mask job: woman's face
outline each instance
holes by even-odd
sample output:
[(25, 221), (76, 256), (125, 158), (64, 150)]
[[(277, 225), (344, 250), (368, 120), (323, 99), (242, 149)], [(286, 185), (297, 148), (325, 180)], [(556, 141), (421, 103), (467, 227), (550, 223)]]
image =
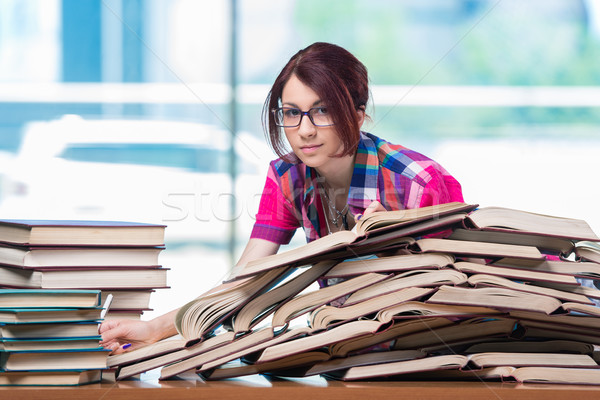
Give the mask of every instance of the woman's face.
[[(322, 173), (336, 165), (340, 161), (340, 157), (331, 157), (343, 153), (343, 144), (337, 134), (335, 126), (318, 127), (314, 125), (306, 114), (298, 127), (284, 128), (286, 137), (295, 155), (304, 163)], [(283, 107), (295, 107), (305, 112), (314, 107), (325, 107), (328, 105), (322, 103), (320, 97), (310, 88), (302, 82), (293, 74), (283, 88), (281, 99)]]

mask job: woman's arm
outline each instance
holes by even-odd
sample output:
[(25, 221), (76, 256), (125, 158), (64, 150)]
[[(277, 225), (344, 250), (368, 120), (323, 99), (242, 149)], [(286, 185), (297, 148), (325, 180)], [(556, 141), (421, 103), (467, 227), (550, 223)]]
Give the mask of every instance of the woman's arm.
[[(172, 311), (148, 321), (122, 320), (110, 320), (102, 323), (98, 331), (102, 336), (102, 346), (112, 350), (114, 354), (141, 347), (169, 337), (178, 334), (175, 325), (175, 316), (179, 309), (176, 309)], [(244, 265), (248, 262), (255, 259), (274, 254), (278, 251), (280, 245), (266, 240), (253, 238), (255, 239), (250, 239), (237, 264), (239, 266)], [(203, 294), (210, 294), (211, 290)]]
[(276, 254), (279, 249), (280, 244), (272, 242), (262, 239), (255, 238), (251, 238), (248, 242), (241, 256), (236, 265), (237, 266), (243, 266), (250, 261), (271, 255)]

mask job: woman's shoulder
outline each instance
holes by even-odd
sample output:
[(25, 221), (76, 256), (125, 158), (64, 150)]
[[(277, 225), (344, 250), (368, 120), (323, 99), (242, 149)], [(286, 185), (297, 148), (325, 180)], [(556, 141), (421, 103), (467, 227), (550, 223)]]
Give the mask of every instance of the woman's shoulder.
[(273, 160), (270, 163), (270, 171), (279, 177), (281, 177), (289, 173), (296, 172), (304, 171), (305, 166), (292, 152), (284, 157)]
[(377, 154), (380, 166), (398, 173), (405, 173), (415, 168), (432, 165), (439, 166), (437, 162), (425, 155), (399, 144), (395, 144), (369, 133), (364, 133), (368, 147), (369, 143)]

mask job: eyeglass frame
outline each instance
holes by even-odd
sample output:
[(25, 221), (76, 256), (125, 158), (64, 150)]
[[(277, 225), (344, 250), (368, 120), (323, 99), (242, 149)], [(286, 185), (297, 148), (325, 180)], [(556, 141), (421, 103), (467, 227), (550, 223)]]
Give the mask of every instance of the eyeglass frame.
[[(321, 106), (319, 107), (313, 107), (306, 111), (304, 111), (296, 107), (279, 107), (271, 110), (274, 116), (275, 125), (282, 128), (295, 128), (300, 126), (304, 116), (307, 116), (311, 122), (315, 127), (327, 127), (335, 125), (333, 122), (330, 124), (324, 125), (315, 123), (310, 113), (313, 110), (326, 108), (328, 107)], [(300, 119), (297, 125), (281, 125), (277, 124), (277, 120), (276, 113), (281, 110), (298, 110), (300, 113)]]

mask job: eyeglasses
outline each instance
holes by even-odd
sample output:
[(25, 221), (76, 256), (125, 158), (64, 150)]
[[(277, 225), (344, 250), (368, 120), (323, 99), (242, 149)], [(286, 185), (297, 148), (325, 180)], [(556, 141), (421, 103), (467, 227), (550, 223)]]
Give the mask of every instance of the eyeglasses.
[(307, 115), (313, 125), (318, 127), (322, 127), (334, 125), (332, 118), (326, 107), (316, 107), (312, 108), (307, 111), (303, 111), (297, 108), (287, 107), (280, 107), (272, 110), (274, 117), (276, 126), (287, 128), (298, 127), (301, 123), (303, 116)]

